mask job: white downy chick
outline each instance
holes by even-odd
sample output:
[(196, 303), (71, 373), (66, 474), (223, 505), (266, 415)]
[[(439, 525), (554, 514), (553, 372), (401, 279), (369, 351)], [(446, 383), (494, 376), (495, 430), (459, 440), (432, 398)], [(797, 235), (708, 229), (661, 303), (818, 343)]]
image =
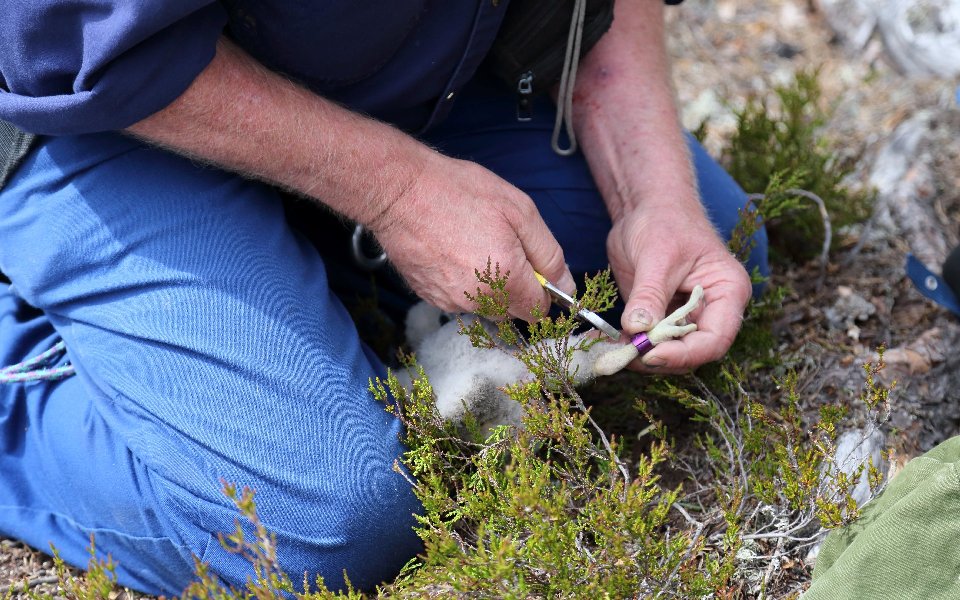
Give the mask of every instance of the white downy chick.
[[(500, 389), (506, 385), (531, 380), (533, 376), (508, 348), (474, 348), (468, 337), (459, 333), (459, 324), (454, 320), (441, 324), (443, 312), (425, 303), (420, 303), (411, 309), (407, 317), (406, 336), (430, 382), (437, 400), (438, 413), (445, 419), (460, 423), (467, 408), (482, 426), (488, 427), (501, 424), (520, 425), (523, 408)], [(596, 343), (586, 352), (575, 352), (572, 366), (577, 384), (591, 380), (596, 376), (592, 365), (600, 355), (619, 347), (620, 345), (602, 341)], [(462, 320), (468, 324), (479, 319), (496, 340), (496, 326), (473, 315), (463, 315)], [(409, 386), (411, 377), (405, 371), (398, 374), (403, 384)], [(576, 335), (571, 344), (578, 342)]]
[[(460, 334), (457, 320), (442, 323), (443, 311), (424, 303), (418, 303), (408, 312), (406, 327), (406, 336), (427, 376), (435, 393), (439, 414), (445, 419), (460, 423), (467, 409), (485, 429), (499, 424), (520, 425), (523, 410), (521, 405), (507, 396), (501, 389), (507, 385), (531, 380), (533, 376), (508, 348), (475, 348), (467, 336)], [(603, 339), (593, 344), (588, 350), (574, 352), (571, 368), (577, 386), (590, 381), (600, 375), (610, 375), (624, 369), (639, 353), (632, 343), (624, 345)], [(662, 321), (647, 334), (654, 344), (683, 335), (696, 329), (696, 324), (679, 324), (702, 300), (702, 289), (698, 286), (694, 291), (689, 302)], [(412, 383), (409, 374), (402, 370), (397, 376), (407, 388)], [(492, 335), (496, 339), (495, 324), (480, 320)], [(574, 345), (590, 333), (574, 335), (568, 344)], [(465, 315), (461, 318), (468, 324), (480, 318), (473, 315)]]

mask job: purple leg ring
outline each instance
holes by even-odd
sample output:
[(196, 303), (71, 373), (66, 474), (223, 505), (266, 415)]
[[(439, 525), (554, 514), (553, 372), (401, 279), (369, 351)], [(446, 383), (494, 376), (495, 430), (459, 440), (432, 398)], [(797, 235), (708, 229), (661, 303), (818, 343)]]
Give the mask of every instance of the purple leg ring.
[(631, 340), (632, 344), (637, 348), (640, 356), (644, 355), (648, 352), (653, 349), (654, 345), (650, 340), (645, 332), (641, 332), (634, 335)]

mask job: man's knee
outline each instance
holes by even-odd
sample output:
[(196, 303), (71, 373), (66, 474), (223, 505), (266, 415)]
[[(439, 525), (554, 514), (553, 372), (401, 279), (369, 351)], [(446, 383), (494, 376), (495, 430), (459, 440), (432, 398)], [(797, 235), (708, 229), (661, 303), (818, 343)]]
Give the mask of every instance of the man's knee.
[[(365, 477), (374, 477), (376, 481), (365, 481), (363, 487), (374, 490), (367, 498), (348, 493), (332, 498), (327, 490), (316, 490), (315, 495), (287, 494), (272, 491), (268, 496), (254, 495), (254, 504), (266, 538), (260, 538), (269, 545), (275, 542), (276, 554), (275, 566), (287, 574), (298, 589), (306, 576), (311, 585), (320, 575), (329, 589), (345, 588), (345, 576), (355, 588), (367, 590), (393, 578), (406, 562), (423, 549), (414, 529), (416, 512), (420, 512), (420, 505), (408, 483), (396, 473), (372, 474), (368, 472)], [(220, 578), (231, 585), (242, 586), (254, 572), (250, 559), (215, 541), (202, 551), (202, 558)], [(208, 522), (218, 522), (224, 532), (233, 531), (234, 520), (241, 522), (246, 544), (257, 545), (259, 535), (251, 522), (236, 509), (228, 517), (219, 508)]]

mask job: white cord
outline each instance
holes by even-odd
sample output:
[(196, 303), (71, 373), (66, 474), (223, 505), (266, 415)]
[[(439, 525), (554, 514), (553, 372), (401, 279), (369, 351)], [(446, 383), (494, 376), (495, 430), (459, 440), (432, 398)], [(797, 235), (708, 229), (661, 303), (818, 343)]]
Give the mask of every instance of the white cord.
[[(557, 113), (551, 140), (551, 147), (558, 155), (569, 156), (575, 153), (577, 149), (577, 144), (573, 127), (572, 114), (572, 105), (573, 93), (580, 56), (581, 44), (586, 8), (586, 0), (575, 0), (574, 10), (572, 16), (559, 88), (557, 104)], [(570, 145), (566, 148), (560, 147), (560, 135), (561, 129), (565, 129)]]

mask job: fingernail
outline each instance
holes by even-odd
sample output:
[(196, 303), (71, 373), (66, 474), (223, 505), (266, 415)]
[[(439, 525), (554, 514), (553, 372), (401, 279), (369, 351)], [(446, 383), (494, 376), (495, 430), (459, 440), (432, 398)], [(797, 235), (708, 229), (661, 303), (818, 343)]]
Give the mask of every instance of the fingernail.
[(641, 359), (642, 363), (649, 368), (653, 369), (657, 369), (665, 366), (668, 362), (662, 357), (648, 354)]
[(627, 329), (633, 331), (646, 331), (652, 325), (652, 319), (650, 314), (646, 309), (640, 308), (630, 313), (627, 325)]
[(556, 284), (558, 288), (572, 296), (576, 296), (577, 290), (575, 282), (573, 277), (569, 271), (565, 271), (561, 278)]

